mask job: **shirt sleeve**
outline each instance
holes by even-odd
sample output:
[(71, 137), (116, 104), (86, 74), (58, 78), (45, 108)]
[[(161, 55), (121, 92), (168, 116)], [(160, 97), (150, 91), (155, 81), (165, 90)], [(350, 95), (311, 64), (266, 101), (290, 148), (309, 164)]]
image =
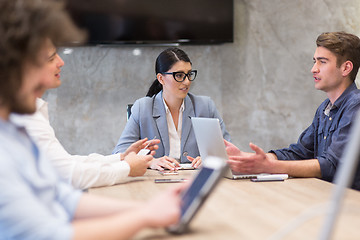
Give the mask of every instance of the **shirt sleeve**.
[(54, 184), (52, 189), (45, 185), (41, 188), (41, 192), (35, 190), (26, 177), (22, 174), (24, 170), (19, 170), (19, 167), (15, 165), (10, 156), (6, 156), (6, 153), (0, 151), (1, 156), (0, 181), (0, 187), (1, 191), (0, 196), (0, 239), (60, 239), (72, 239), (74, 233), (71, 221), (80, 199), (81, 191), (76, 191), (65, 183)]
[(268, 151), (275, 154), (279, 160), (294, 160), (313, 159), (315, 158), (314, 153), (314, 138), (315, 130), (314, 121), (306, 130), (302, 132), (296, 144), (292, 144), (287, 148), (286, 148)]
[[(113, 185), (119, 183), (126, 181), (130, 171), (130, 165), (125, 161), (120, 161), (120, 154), (117, 154), (105, 156), (98, 154), (93, 153), (87, 156), (83, 156), (71, 155), (69, 161), (73, 162), (69, 166), (65, 166), (65, 170), (60, 166), (57, 168), (64, 173), (61, 175), (69, 174), (69, 178), (71, 182), (74, 187), (82, 189), (86, 189), (92, 187), (96, 187)], [(61, 160), (57, 163), (62, 164)]]
[(315, 125), (320, 113), (319, 108), (315, 116), (312, 124), (301, 134), (297, 143), (296, 144), (292, 144), (287, 148), (275, 150), (271, 150), (270, 152), (275, 153), (279, 160), (294, 160), (317, 159), (319, 162), (321, 171), (322, 179), (328, 181), (332, 181), (338, 166), (341, 162), (343, 151), (349, 139), (348, 139), (352, 124), (360, 105), (357, 101), (355, 101), (344, 108), (341, 113), (341, 118), (337, 124), (333, 126), (330, 130), (332, 132), (331, 141), (328, 147), (326, 147), (322, 153), (316, 153), (315, 133), (317, 135), (317, 128)]
[(335, 175), (338, 165), (342, 163), (342, 158), (343, 152), (349, 140), (350, 132), (353, 125), (354, 120), (358, 111), (360, 107), (360, 103), (355, 102), (346, 107), (342, 113), (342, 117), (337, 126), (337, 128), (331, 129), (329, 131), (334, 131), (331, 138), (331, 143), (326, 151), (321, 155), (318, 158), (320, 164), (322, 179), (329, 181), (332, 181)]
[(66, 151), (55, 135), (55, 133), (48, 120), (38, 111), (34, 114), (29, 116), (24, 116), (22, 120), (25, 124), (27, 130), (30, 135), (35, 141), (55, 167), (61, 176), (74, 186), (74, 187), (82, 189), (93, 187), (112, 185), (125, 181), (130, 171), (130, 167), (126, 161), (120, 161), (120, 154), (110, 155), (106, 156), (94, 153), (87, 156), (71, 155)]

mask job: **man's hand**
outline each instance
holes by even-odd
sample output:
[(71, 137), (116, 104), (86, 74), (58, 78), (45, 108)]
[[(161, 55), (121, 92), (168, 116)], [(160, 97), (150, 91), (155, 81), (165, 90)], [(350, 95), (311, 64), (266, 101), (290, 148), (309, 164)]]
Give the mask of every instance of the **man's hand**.
[(146, 171), (149, 166), (150, 162), (153, 160), (153, 156), (152, 155), (140, 156), (133, 152), (131, 152), (125, 157), (124, 161), (125, 161), (129, 164), (130, 168), (129, 176), (133, 177), (140, 176), (144, 175)]
[(165, 227), (176, 223), (179, 221), (181, 213), (181, 192), (185, 190), (189, 185), (189, 183), (184, 183), (176, 185), (170, 189), (164, 192), (156, 197), (152, 199), (147, 203), (142, 211), (144, 214), (145, 220), (146, 218), (149, 225), (147, 226), (155, 228), (160, 227)]
[(254, 154), (255, 153), (242, 152), (244, 151), (242, 151), (233, 144), (224, 139), (224, 141), (226, 149), (227, 154), (229, 157), (234, 156), (250, 156)]
[(276, 160), (275, 157), (270, 154), (265, 153), (261, 148), (252, 143), (249, 144), (251, 149), (255, 151), (255, 153), (245, 153), (240, 151), (240, 155), (235, 155), (229, 156), (228, 162), (230, 166), (233, 171), (238, 172), (250, 174), (265, 173), (272, 173), (273, 170), (272, 167), (273, 162)]
[(145, 148), (145, 147), (151, 151), (150, 155), (155, 155), (156, 151), (154, 150), (158, 149), (158, 148), (157, 144), (161, 143), (159, 139), (155, 139), (149, 140), (146, 138), (143, 139), (139, 140), (129, 146), (127, 150), (122, 154), (122, 159), (123, 159), (131, 152), (133, 152), (138, 153), (141, 149)]
[(224, 139), (224, 140), (226, 151), (229, 157), (230, 156), (237, 156), (241, 154), (241, 152), (235, 145)]
[(228, 162), (232, 171), (242, 173), (248, 174), (271, 173), (284, 173), (290, 176), (295, 177), (321, 177), (321, 171), (319, 161), (316, 159), (309, 159), (289, 161), (279, 161), (274, 153), (266, 153), (259, 147), (252, 143), (249, 144), (250, 148), (256, 153), (248, 153), (240, 151), (237, 147), (230, 143), (226, 143), (228, 149), (229, 158)]

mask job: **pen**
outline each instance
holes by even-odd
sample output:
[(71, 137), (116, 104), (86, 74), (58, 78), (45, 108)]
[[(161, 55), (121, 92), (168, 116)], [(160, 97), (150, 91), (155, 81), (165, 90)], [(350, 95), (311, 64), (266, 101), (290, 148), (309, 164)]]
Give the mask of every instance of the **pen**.
[(155, 137), (151, 140), (149, 142), (143, 149), (145, 149), (150, 145), (152, 140), (156, 139), (156, 136), (153, 136)]
[(180, 178), (182, 179), (155, 179), (154, 182), (157, 183), (176, 183), (181, 182), (188, 181), (188, 179)]
[(144, 148), (140, 149), (140, 151), (136, 154), (138, 155), (145, 156), (149, 154), (150, 152), (150, 150), (146, 148), (152, 143), (150, 142), (156, 138), (156, 136), (151, 140), (149, 142)]

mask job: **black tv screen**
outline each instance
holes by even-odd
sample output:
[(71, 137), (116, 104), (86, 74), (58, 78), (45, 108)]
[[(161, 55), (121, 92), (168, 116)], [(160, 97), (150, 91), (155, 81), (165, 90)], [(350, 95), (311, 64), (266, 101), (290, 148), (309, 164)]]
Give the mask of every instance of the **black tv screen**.
[(212, 44), (229, 42), (233, 42), (233, 0), (67, 0), (66, 7), (70, 15), (79, 27), (88, 31), (88, 44), (169, 44), (173, 43), (184, 44)]

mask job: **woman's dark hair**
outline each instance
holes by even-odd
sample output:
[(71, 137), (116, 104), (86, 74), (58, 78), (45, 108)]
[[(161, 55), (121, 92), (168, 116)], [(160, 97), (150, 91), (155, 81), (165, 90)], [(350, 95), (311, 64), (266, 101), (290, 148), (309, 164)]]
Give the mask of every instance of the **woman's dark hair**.
[[(156, 60), (155, 67), (155, 71), (156, 75), (159, 73), (167, 72), (176, 62), (180, 61), (189, 62), (191, 65), (191, 62), (187, 54), (182, 50), (178, 48), (169, 48), (160, 53)], [(147, 97), (151, 97), (155, 95), (161, 91), (162, 90), (162, 86), (159, 81), (156, 79), (155, 80), (150, 87), (147, 94), (146, 95)]]

